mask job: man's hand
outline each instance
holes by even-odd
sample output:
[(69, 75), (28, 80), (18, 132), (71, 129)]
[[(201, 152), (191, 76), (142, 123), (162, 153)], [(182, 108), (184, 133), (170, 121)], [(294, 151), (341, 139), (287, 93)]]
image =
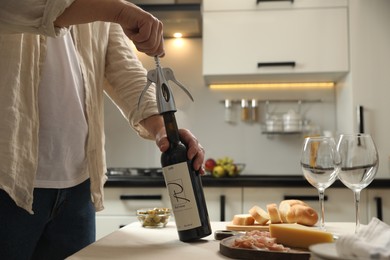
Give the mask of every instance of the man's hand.
[[(201, 145), (197, 139), (189, 130), (185, 129), (179, 129), (179, 133), (181, 141), (186, 145), (187, 149), (187, 158), (193, 161), (193, 166), (194, 170), (199, 171), (200, 175), (205, 175), (205, 170), (203, 166), (205, 155), (204, 149)], [(140, 124), (154, 137), (155, 141), (161, 152), (165, 152), (169, 147), (169, 141), (168, 141), (162, 116), (160, 115), (153, 115), (141, 121)]]
[(150, 56), (164, 56), (163, 28), (163, 23), (150, 14), (135, 6), (130, 6), (126, 5), (119, 14), (116, 21), (118, 23), (122, 26), (124, 32), (134, 44), (139, 52), (143, 52)]
[(122, 0), (75, 0), (56, 20), (54, 24), (59, 27), (66, 27), (71, 25), (87, 23), (97, 21), (115, 22), (121, 25), (125, 33), (134, 44), (138, 50), (150, 56), (164, 56), (163, 27), (163, 23), (150, 14), (144, 11), (132, 3)]
[[(203, 175), (205, 174), (205, 170), (203, 166), (205, 155), (204, 149), (201, 145), (197, 139), (189, 130), (185, 129), (179, 129), (179, 134), (182, 141), (187, 147), (187, 158), (193, 161), (193, 166), (194, 170), (199, 171), (200, 174)], [(166, 136), (165, 128), (162, 128), (156, 136), (156, 143), (160, 150), (162, 152), (166, 151), (169, 147), (169, 142)]]

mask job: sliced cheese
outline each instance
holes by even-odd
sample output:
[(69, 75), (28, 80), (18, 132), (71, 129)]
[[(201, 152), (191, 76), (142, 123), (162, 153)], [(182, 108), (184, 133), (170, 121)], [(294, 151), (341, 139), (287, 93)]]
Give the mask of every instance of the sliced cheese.
[(276, 238), (276, 242), (288, 247), (297, 248), (307, 248), (311, 245), (321, 243), (334, 242), (332, 234), (328, 232), (319, 230), (298, 224), (270, 224), (269, 231), (270, 229), (270, 236)]

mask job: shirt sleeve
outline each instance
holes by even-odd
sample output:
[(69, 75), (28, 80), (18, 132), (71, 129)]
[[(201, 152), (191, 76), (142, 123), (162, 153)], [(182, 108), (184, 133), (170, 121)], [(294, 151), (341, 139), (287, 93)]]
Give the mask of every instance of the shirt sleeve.
[(150, 139), (153, 137), (145, 130), (139, 122), (146, 118), (158, 114), (155, 91), (154, 87), (150, 86), (143, 96), (138, 108), (139, 97), (147, 83), (146, 71), (133, 50), (128, 39), (121, 28), (118, 24), (111, 24), (106, 56), (106, 62), (105, 75), (109, 84), (105, 85), (105, 91), (118, 107), (129, 122), (133, 129), (142, 137)]
[(67, 30), (67, 28), (61, 28), (54, 26), (54, 22), (74, 0), (0, 0), (0, 33), (6, 34), (27, 33), (40, 34), (53, 37), (63, 35)]

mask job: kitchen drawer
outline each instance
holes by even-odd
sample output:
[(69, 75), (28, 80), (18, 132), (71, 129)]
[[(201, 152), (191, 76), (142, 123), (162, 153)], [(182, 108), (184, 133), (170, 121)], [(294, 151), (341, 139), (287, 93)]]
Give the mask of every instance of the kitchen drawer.
[(242, 188), (209, 188), (205, 187), (204, 190), (210, 221), (228, 221), (232, 220), (234, 215), (242, 212)]
[(335, 80), (349, 71), (348, 39), (348, 19), (347, 8), (324, 8), (322, 9), (307, 9), (233, 12), (205, 12), (203, 16), (203, 74), (207, 84), (218, 83), (247, 83), (296, 80), (304, 78), (308, 80)]
[(166, 188), (105, 188), (104, 191), (105, 192), (104, 203), (105, 209), (97, 213), (97, 215), (136, 216), (136, 210), (142, 208), (167, 207), (171, 207), (169, 196)]
[[(252, 206), (257, 205), (265, 209), (267, 204), (272, 203), (279, 203), (286, 198), (291, 199), (301, 199), (307, 203), (319, 213), (320, 213), (317, 189), (313, 188), (244, 188), (243, 197), (244, 204), (243, 209), (245, 214)], [(325, 190), (325, 196), (328, 198), (325, 202), (325, 221), (342, 222), (355, 222), (355, 210), (353, 192), (346, 188), (329, 188)], [(361, 194), (360, 209), (360, 219), (362, 224), (367, 224), (368, 218), (367, 190), (363, 190)]]
[(390, 189), (373, 189), (369, 188), (371, 189), (365, 189), (368, 191), (369, 213), (368, 218), (370, 221), (372, 217), (376, 217), (381, 219), (381, 220), (390, 225)]
[(241, 1), (233, 0), (203, 0), (203, 11), (220, 11), (255, 10), (278, 9), (288, 9), (303, 8), (324, 7), (347, 6), (349, 2), (346, 0), (298, 0), (290, 1), (292, 0), (281, 1), (277, 1), (239, 0)]

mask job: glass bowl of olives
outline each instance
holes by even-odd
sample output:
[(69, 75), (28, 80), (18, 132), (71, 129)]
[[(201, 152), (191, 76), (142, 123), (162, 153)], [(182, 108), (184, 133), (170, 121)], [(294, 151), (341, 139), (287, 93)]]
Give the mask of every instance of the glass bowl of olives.
[(137, 212), (137, 217), (140, 222), (142, 225), (142, 227), (153, 228), (160, 228), (165, 227), (168, 222), (171, 215), (171, 210), (168, 208), (148, 208), (144, 209), (138, 209)]

